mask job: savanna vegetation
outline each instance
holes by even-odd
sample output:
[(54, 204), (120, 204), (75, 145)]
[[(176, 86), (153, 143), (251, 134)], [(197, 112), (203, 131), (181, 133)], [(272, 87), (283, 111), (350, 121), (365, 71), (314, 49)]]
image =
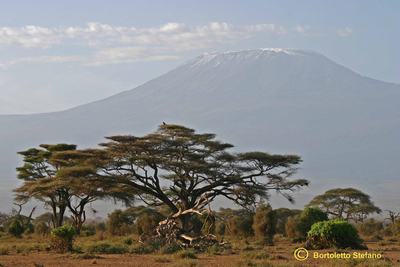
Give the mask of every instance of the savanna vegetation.
[[(124, 266), (258, 266), (301, 266), (293, 259), (293, 251), (298, 247), (305, 247), (311, 250), (329, 251), (376, 250), (385, 256), (379, 260), (309, 260), (308, 263), (331, 266), (393, 266), (399, 260), (400, 246), (400, 213), (396, 211), (383, 211), (375, 205), (367, 194), (355, 188), (336, 188), (314, 197), (304, 209), (274, 208), (269, 204), (270, 192), (277, 192), (290, 202), (294, 202), (293, 194), (309, 184), (308, 179), (294, 178), (301, 161), (299, 155), (282, 155), (256, 151), (238, 153), (233, 151), (233, 145), (217, 140), (215, 134), (201, 133), (180, 125), (163, 124), (155, 132), (142, 136), (121, 135), (108, 137), (98, 148), (80, 149), (74, 144), (45, 144), (19, 152), (23, 162), (17, 169), (17, 174), (22, 183), (15, 190), (15, 209), (9, 213), (0, 213), (0, 266), (57, 266), (62, 260), (69, 266), (80, 266), (90, 264)], [(103, 219), (94, 219), (91, 203), (99, 200), (119, 203), (118, 208), (111, 212)], [(23, 209), (29, 201), (47, 212), (36, 215), (37, 208), (28, 210)], [(216, 199), (225, 199), (225, 203), (230, 202), (229, 206), (212, 209)], [(385, 219), (376, 219), (375, 214), (381, 214)]]

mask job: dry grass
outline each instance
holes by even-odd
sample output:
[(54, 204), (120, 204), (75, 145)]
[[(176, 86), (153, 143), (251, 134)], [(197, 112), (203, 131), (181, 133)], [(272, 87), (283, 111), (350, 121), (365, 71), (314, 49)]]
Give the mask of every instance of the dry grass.
[[(333, 260), (309, 259), (303, 262), (296, 261), (292, 254), (295, 248), (302, 244), (293, 244), (283, 239), (278, 240), (274, 246), (263, 247), (255, 243), (243, 241), (234, 242), (229, 252), (212, 250), (202, 254), (198, 254), (193, 251), (183, 251), (172, 254), (163, 254), (162, 250), (145, 250), (145, 254), (138, 254), (141, 250), (136, 238), (118, 237), (106, 238), (90, 237), (78, 238), (75, 243), (77, 253), (65, 254), (56, 254), (47, 250), (48, 239), (42, 237), (30, 236), (19, 239), (3, 236), (0, 240), (0, 266), (8, 267), (29, 266), (43, 266), (47, 267), (64, 266), (72, 267), (77, 266), (101, 266), (120, 267), (125, 266), (140, 267), (165, 266), (188, 267), (203, 266), (222, 267), (241, 266), (265, 267), (273, 266), (288, 267), (317, 266), (338, 267), (375, 267), (400, 266), (400, 243), (396, 240), (383, 240), (376, 242), (368, 242), (369, 252), (381, 252), (384, 259), (376, 260)], [(109, 254), (111, 253), (122, 253), (120, 254)]]

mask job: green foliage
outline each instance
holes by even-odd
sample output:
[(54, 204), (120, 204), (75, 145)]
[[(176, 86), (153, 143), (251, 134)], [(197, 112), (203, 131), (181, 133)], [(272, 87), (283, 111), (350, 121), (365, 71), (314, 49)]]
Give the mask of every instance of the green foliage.
[(256, 239), (264, 244), (273, 245), (273, 238), (276, 231), (276, 213), (272, 209), (270, 205), (262, 204), (257, 208), (253, 218), (253, 223), (252, 228), (253, 228)]
[(177, 258), (186, 259), (197, 259), (197, 256), (194, 250), (186, 249), (188, 250), (183, 250), (177, 253), (176, 256)]
[(49, 234), (50, 232), (50, 227), (44, 222), (43, 221), (36, 223), (34, 226), (34, 232), (39, 235), (45, 236)]
[(215, 234), (219, 236), (224, 236), (226, 231), (226, 226), (225, 222), (219, 221), (217, 221), (215, 225)]
[(213, 255), (220, 255), (224, 252), (225, 248), (219, 245), (215, 244), (216, 245), (213, 245), (207, 248), (206, 252), (208, 253), (206, 254)]
[(134, 222), (136, 217), (129, 213), (130, 212), (120, 210), (116, 210), (109, 214), (108, 216), (107, 225), (107, 229), (110, 234), (115, 235), (125, 235), (132, 234), (134, 231)]
[(370, 196), (364, 193), (359, 190), (352, 188), (337, 188), (326, 191), (324, 194), (314, 197), (312, 201), (307, 205), (313, 207), (318, 207), (325, 211), (334, 218), (344, 219), (348, 220), (351, 219), (357, 222), (362, 221), (370, 214), (375, 213), (379, 213), (381, 212), (380, 208), (376, 207), (370, 199)]
[(53, 214), (52, 218), (54, 226), (61, 226), (63, 223), (64, 216), (70, 196), (67, 189), (63, 187), (55, 177), (58, 169), (73, 162), (60, 162), (53, 159), (54, 154), (69, 151), (76, 151), (76, 145), (62, 144), (51, 145), (43, 144), (36, 148), (31, 148), (25, 151), (19, 152), (17, 153), (23, 157), (23, 165), (17, 168), (18, 178), (24, 181), (23, 185), (14, 190), (16, 193), (16, 201), (26, 201), (33, 198), (52, 208)]
[(298, 229), (298, 216), (288, 217), (286, 224), (285, 223), (285, 228), (286, 236), (293, 240), (294, 241), (298, 239), (301, 239), (301, 234)]
[(317, 222), (324, 221), (328, 220), (328, 217), (326, 213), (317, 208), (305, 208), (300, 214), (298, 218), (298, 224), (297, 226), (298, 230), (302, 237), (306, 237), (308, 232), (311, 228), (312, 225)]
[(130, 250), (130, 252), (136, 254), (147, 254), (152, 253), (158, 249), (159, 248), (151, 245), (147, 245), (139, 244), (135, 246), (133, 246)]
[[(218, 196), (226, 197), (237, 204), (248, 207), (254, 204), (257, 198), (267, 198), (270, 188), (281, 190), (288, 199), (292, 200), (291, 196), (286, 193), (308, 185), (308, 181), (303, 179), (289, 180), (290, 176), (295, 173), (296, 166), (302, 162), (298, 155), (276, 155), (263, 152), (250, 152), (238, 154), (228, 151), (233, 145), (217, 141), (214, 134), (198, 134), (195, 130), (179, 125), (166, 124), (159, 126), (157, 131), (140, 137), (127, 135), (107, 137), (108, 142), (100, 145), (105, 149), (91, 151), (101, 158), (98, 162), (102, 165), (107, 167), (107, 180), (122, 187), (121, 195), (130, 188), (133, 193), (131, 197), (141, 196), (151, 201), (153, 205), (165, 205), (175, 212), (180, 208), (185, 209), (192, 208), (205, 192), (213, 199)], [(186, 206), (178, 207), (177, 202)], [(99, 171), (104, 170), (100, 166)], [(170, 186), (164, 187), (164, 183)]]
[(288, 218), (286, 223), (285, 230), (287, 237), (291, 238), (294, 241), (303, 241), (307, 236), (308, 231), (310, 230), (312, 225), (317, 222), (329, 220), (327, 214), (317, 208), (312, 208), (308, 207), (303, 210), (300, 214)]
[(165, 254), (172, 254), (177, 252), (181, 250), (182, 250), (181, 246), (179, 246), (179, 245), (175, 243), (170, 243), (172, 244), (167, 244), (161, 247), (160, 249), (160, 253)]
[(116, 210), (110, 214), (109, 214), (107, 222), (107, 228), (109, 232), (113, 235), (128, 235), (133, 233), (142, 234), (152, 234), (159, 221), (163, 220), (163, 216), (158, 211), (142, 206), (136, 207), (131, 207), (125, 210)]
[(110, 243), (105, 241), (106, 242), (101, 242), (94, 244), (91, 245), (85, 248), (86, 252), (91, 253), (113, 254), (121, 254), (126, 253), (129, 251), (127, 247), (122, 245)]
[(312, 225), (311, 229), (308, 233), (306, 245), (309, 248), (314, 249), (337, 248), (347, 248), (360, 249), (365, 248), (362, 244), (362, 240), (361, 240), (355, 227), (351, 224), (345, 221), (339, 219), (319, 222)]
[(236, 215), (228, 219), (228, 224), (229, 232), (230, 236), (235, 237), (244, 238), (249, 237), (254, 235), (252, 227), (253, 221), (252, 214), (246, 214), (246, 216), (242, 217)]
[(9, 224), (7, 228), (7, 230), (9, 234), (19, 238), (21, 237), (25, 230), (23, 223), (18, 218), (14, 218)]
[(379, 234), (383, 229), (383, 223), (372, 218), (360, 223), (357, 224), (357, 229), (359, 233), (363, 236), (374, 236)]
[(79, 234), (81, 235), (79, 236), (92, 236), (96, 234), (96, 226), (93, 224), (87, 224), (83, 225), (81, 229)]
[(148, 235), (153, 234), (155, 228), (158, 224), (163, 218), (163, 216), (156, 211), (151, 209), (146, 208), (148, 209), (143, 209), (142, 211), (136, 212), (137, 216), (135, 223), (136, 230), (137, 234), (141, 235), (142, 234), (146, 234)]
[(253, 231), (252, 226), (254, 213), (247, 210), (243, 209), (236, 210), (228, 208), (221, 208), (217, 214), (217, 216), (223, 221), (218, 221), (219, 226), (218, 227), (223, 229), (224, 235), (227, 235), (231, 237), (240, 238), (244, 238), (249, 237), (253, 235)]
[(128, 238), (124, 238), (123, 241), (124, 244), (129, 246), (133, 244), (134, 242), (134, 240), (130, 237), (126, 237)]
[(388, 225), (384, 228), (383, 232), (385, 236), (392, 237), (399, 237), (400, 239), (400, 221), (399, 219), (395, 221), (395, 222)]
[(77, 233), (76, 230), (73, 226), (69, 225), (63, 225), (63, 226), (55, 228), (51, 231), (51, 248), (59, 252), (65, 252), (72, 251), (74, 238)]
[[(85, 222), (87, 205), (99, 199), (123, 200), (127, 204), (139, 198), (155, 206), (163, 205), (173, 212), (183, 209), (191, 209), (205, 194), (210, 200), (220, 196), (225, 197), (246, 209), (261, 199), (268, 199), (271, 188), (281, 191), (288, 200), (293, 201), (289, 193), (309, 184), (305, 179), (290, 180), (302, 160), (298, 155), (279, 155), (256, 151), (243, 153), (234, 153), (229, 150), (233, 145), (216, 140), (215, 134), (205, 133), (201, 134), (192, 129), (179, 125), (163, 124), (154, 132), (140, 137), (134, 136), (107, 136), (107, 143), (100, 144), (102, 148), (78, 150), (75, 144), (43, 144), (36, 148), (31, 148), (18, 153), (23, 157), (23, 165), (17, 168), (18, 178), (23, 180), (23, 184), (15, 190), (17, 201), (35, 199), (50, 207), (53, 213), (51, 217), (53, 228), (64, 225), (64, 213), (70, 212), (74, 228), (80, 232)], [(162, 216), (158, 213), (142, 208), (131, 212), (117, 211), (109, 216), (109, 233), (120, 235), (129, 234), (134, 230), (139, 234), (150, 234)], [(215, 233), (215, 223), (213, 219), (204, 221), (194, 216), (182, 219), (183, 228), (197, 233), (204, 229), (207, 233)], [(243, 236), (251, 235), (251, 220), (242, 221), (231, 217), (230, 222), (233, 232)], [(83, 231), (86, 235), (94, 233), (90, 230)], [(131, 228), (134, 222), (135, 228)]]
[(280, 208), (275, 210), (276, 216), (276, 221), (277, 219), (276, 226), (276, 233), (285, 236), (287, 236), (285, 226), (289, 218), (297, 215), (301, 213), (301, 210), (292, 209), (284, 208)]

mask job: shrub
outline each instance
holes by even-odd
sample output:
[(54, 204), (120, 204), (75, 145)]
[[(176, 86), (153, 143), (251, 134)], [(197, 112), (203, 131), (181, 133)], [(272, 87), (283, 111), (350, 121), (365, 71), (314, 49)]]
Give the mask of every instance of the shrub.
[(128, 238), (123, 239), (123, 243), (129, 246), (133, 244), (134, 242), (134, 240), (130, 237), (126, 237)]
[(177, 257), (183, 259), (197, 259), (197, 257), (195, 251), (191, 250), (183, 250), (178, 253), (177, 252)]
[(255, 214), (253, 218), (253, 223), (252, 227), (254, 231), (255, 237), (264, 244), (273, 245), (273, 238), (275, 233), (276, 227), (276, 214), (272, 209), (270, 205), (265, 205), (263, 204), (258, 207)]
[(253, 235), (252, 225), (253, 223), (253, 214), (245, 214), (247, 215), (243, 216), (236, 215), (228, 219), (228, 228), (231, 236), (238, 237), (245, 237), (245, 238)]
[(148, 245), (144, 245), (140, 244), (139, 245), (133, 246), (130, 250), (131, 253), (138, 254), (146, 254), (153, 253), (156, 249), (152, 246)]
[(329, 220), (327, 214), (317, 208), (308, 207), (303, 210), (298, 216), (291, 217), (287, 220), (286, 227), (286, 233), (288, 237), (294, 240), (303, 240), (307, 238), (307, 233), (311, 228), (312, 225), (317, 222)]
[(132, 215), (125, 211), (120, 210), (116, 210), (109, 214), (107, 224), (107, 228), (110, 234), (115, 235), (125, 235), (133, 233), (134, 229), (134, 222), (135, 218)]
[(385, 236), (392, 237), (396, 237), (396, 236), (400, 237), (400, 220), (395, 221), (397, 222), (388, 225), (384, 228), (383, 232)]
[(306, 208), (299, 214), (298, 230), (302, 236), (302, 237), (306, 237), (308, 232), (311, 228), (314, 223), (322, 221), (327, 221), (328, 217), (326, 213), (317, 208), (313, 208), (309, 207), (310, 208)]
[(224, 222), (218, 221), (217, 220), (215, 227), (215, 233), (220, 236), (224, 236), (225, 234), (226, 228), (226, 224)]
[(292, 217), (289, 217), (286, 222), (285, 227), (286, 236), (292, 239), (293, 240), (300, 237), (301, 235), (297, 228), (298, 222), (298, 217), (296, 216)]
[(160, 220), (160, 217), (153, 214), (149, 214), (145, 213), (138, 217), (135, 224), (136, 224), (136, 230), (139, 235), (144, 234), (152, 234), (157, 225)]
[(102, 243), (97, 243), (89, 246), (86, 248), (86, 252), (89, 253), (94, 253), (113, 254), (120, 254), (127, 253), (128, 251), (128, 249), (124, 246), (116, 244), (113, 244), (105, 242), (100, 242)]
[(16, 237), (20, 238), (24, 232), (25, 230), (21, 221), (17, 219), (13, 219), (9, 225), (8, 226), (8, 230), (7, 228), (8, 233)]
[(96, 229), (94, 224), (85, 224), (87, 225), (83, 225), (80, 231), (80, 236), (86, 236), (84, 237), (92, 236), (96, 234)]
[(349, 223), (345, 221), (341, 220), (332, 220), (330, 221), (324, 221), (313, 224), (308, 234), (306, 245), (307, 248), (314, 249), (337, 248), (345, 248), (362, 249), (367, 248), (362, 245), (362, 240), (361, 240), (355, 227)]
[(300, 210), (284, 208), (274, 209), (276, 216), (276, 233), (285, 236), (287, 236), (286, 229), (285, 227), (287, 222), (290, 217), (293, 217), (301, 213), (301, 211)]
[(357, 224), (357, 229), (362, 236), (375, 236), (379, 234), (383, 228), (383, 223), (372, 218), (370, 219), (365, 221), (361, 223)]
[(206, 254), (213, 255), (221, 255), (224, 251), (225, 253), (225, 248), (219, 245), (215, 244), (216, 245), (209, 246), (206, 251), (208, 253)]
[(167, 244), (163, 246), (160, 248), (160, 252), (163, 254), (171, 254), (176, 253), (176, 252), (181, 250), (182, 249), (178, 244), (174, 243), (170, 244)]
[(39, 223), (35, 224), (34, 228), (34, 232), (39, 235), (45, 236), (49, 234), (50, 232), (50, 227), (44, 222), (37, 222)]
[(95, 224), (95, 229), (96, 233), (101, 232), (105, 232), (106, 230), (106, 223), (104, 222), (99, 222)]
[(63, 252), (72, 251), (73, 243), (74, 236), (76, 235), (76, 231), (74, 227), (70, 225), (63, 225), (63, 226), (56, 228), (54, 228), (51, 232), (51, 248), (59, 252)]

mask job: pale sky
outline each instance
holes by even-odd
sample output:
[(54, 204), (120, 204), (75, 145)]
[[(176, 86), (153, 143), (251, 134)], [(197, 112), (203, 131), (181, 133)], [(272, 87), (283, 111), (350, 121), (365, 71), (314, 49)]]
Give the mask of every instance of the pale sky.
[(390, 82), (400, 83), (400, 1), (346, 1), (342, 0), (330, 1), (280, 1), (250, 0), (236, 1), (220, 0), (184, 1), (180, 0), (128, 1), (124, 0), (104, 1), (99, 0), (21, 1), (0, 1), (0, 114), (17, 114), (56, 111), (103, 98), (134, 87), (171, 69), (191, 58), (206, 52), (237, 50), (266, 47), (279, 47), (312, 50), (323, 54), (337, 62), (363, 75)]

